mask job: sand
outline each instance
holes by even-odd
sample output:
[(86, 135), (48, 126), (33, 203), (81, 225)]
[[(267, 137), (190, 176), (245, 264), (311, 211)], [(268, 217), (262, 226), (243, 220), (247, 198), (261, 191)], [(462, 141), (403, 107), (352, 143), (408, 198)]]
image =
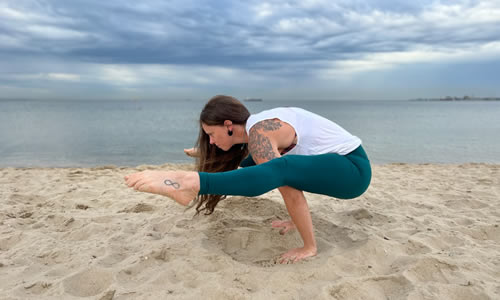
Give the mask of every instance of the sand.
[(429, 164), (425, 165), (405, 164), (374, 165), (372, 185), (364, 195), (354, 200), (341, 200), (314, 194), (306, 194), (311, 209), (318, 245), (318, 254), (315, 258), (292, 265), (275, 265), (275, 258), (287, 249), (300, 246), (302, 241), (296, 231), (283, 236), (269, 225), (274, 219), (287, 219), (286, 209), (277, 190), (258, 197), (230, 197), (219, 205), (212, 216), (194, 216), (194, 209), (187, 210), (170, 199), (155, 195), (136, 192), (126, 187), (122, 179), (125, 174), (144, 169), (190, 169), (190, 165), (166, 165), (161, 166), (76, 168), (0, 168), (0, 299), (325, 299), (500, 299), (500, 165), (480, 164), (446, 165)]

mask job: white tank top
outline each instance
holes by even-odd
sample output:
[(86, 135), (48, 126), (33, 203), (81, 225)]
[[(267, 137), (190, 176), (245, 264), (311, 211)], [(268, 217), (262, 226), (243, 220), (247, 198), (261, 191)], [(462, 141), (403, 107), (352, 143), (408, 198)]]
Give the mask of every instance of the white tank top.
[(328, 153), (337, 153), (341, 155), (347, 154), (351, 152), (361, 145), (361, 140), (357, 137), (352, 135), (344, 129), (335, 123), (325, 118), (313, 113), (300, 108), (292, 107), (283, 107), (263, 111), (257, 114), (251, 115), (247, 121), (246, 126), (247, 135), (251, 128), (257, 123), (263, 120), (272, 119), (276, 118), (287, 123), (294, 128), (297, 136), (297, 143), (295, 147), (285, 154), (310, 155), (316, 155)]

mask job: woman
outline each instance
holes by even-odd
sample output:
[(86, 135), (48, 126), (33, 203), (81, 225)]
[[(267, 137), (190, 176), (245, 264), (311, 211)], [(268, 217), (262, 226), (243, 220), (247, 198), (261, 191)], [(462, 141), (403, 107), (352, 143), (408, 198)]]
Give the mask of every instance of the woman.
[[(281, 228), (281, 235), (296, 227), (305, 243), (303, 247), (289, 250), (281, 256), (280, 263), (294, 262), (316, 255), (317, 249), (310, 212), (303, 191), (321, 194), (344, 199), (359, 197), (368, 187), (371, 179), (371, 170), (370, 163), (361, 145), (361, 140), (346, 131), (335, 123), (315, 114), (299, 108), (278, 108), (251, 115), (242, 103), (232, 97), (219, 95), (210, 99), (200, 114), (200, 131), (195, 150), (185, 150), (188, 154), (197, 156), (197, 172), (177, 171), (172, 172), (156, 171), (146, 171), (135, 173), (125, 177), (127, 185), (139, 191), (165, 195), (186, 206), (194, 199), (197, 198), (197, 213), (204, 210), (208, 214), (212, 213), (218, 202), (228, 195), (257, 196), (278, 187), (292, 221), (274, 221), (271, 226)], [(237, 169), (240, 164), (243, 168)]]

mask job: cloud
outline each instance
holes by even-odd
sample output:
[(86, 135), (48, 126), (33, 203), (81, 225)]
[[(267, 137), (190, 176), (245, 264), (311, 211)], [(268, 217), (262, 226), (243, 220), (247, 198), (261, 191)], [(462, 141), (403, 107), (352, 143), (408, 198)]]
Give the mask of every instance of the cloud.
[(231, 68), (199, 66), (191, 66), (188, 68), (182, 66), (172, 65), (132, 64), (134, 65), (95, 65), (95, 70), (91, 72), (98, 74), (97, 80), (108, 82), (115, 85), (131, 87), (160, 85), (163, 86), (176, 86), (188, 84), (193, 86), (208, 85), (216, 85), (217, 83), (241, 78), (240, 83), (246, 82), (259, 81), (259, 76), (252, 76), (248, 73), (244, 73), (235, 69)]
[(48, 73), (47, 76), (50, 79), (54, 80), (71, 81), (79, 81), (80, 79), (80, 75), (76, 74), (57, 73)]
[(22, 78), (71, 82), (120, 88), (139, 89), (143, 86), (192, 86), (201, 91), (204, 87), (222, 85), (230, 88), (261, 85), (277, 86), (315, 80), (345, 79), (379, 70), (390, 70), (415, 64), (466, 63), (487, 59), (498, 61), (498, 43), (500, 39), (500, 0), (476, 1), (468, 0), (448, 1), (416, 0), (411, 2), (400, 0), (383, 1), (349, 0), (335, 1), (321, 0), (261, 1), (253, 0), (238, 2), (226, 0), (213, 2), (186, 0), (161, 1), (157, 0), (134, 2), (85, 0), (63, 1), (33, 0), (19, 1), (5, 0), (0, 5), (0, 79), (11, 83)]
[(74, 30), (66, 29), (53, 26), (41, 25), (30, 25), (24, 30), (28, 33), (34, 36), (35, 38), (59, 40), (68, 39), (78, 39), (85, 38), (87, 34)]
[(193, 1), (174, 1), (167, 3), (155, 1), (122, 5), (122, 2), (110, 1), (105, 4), (95, 1), (58, 2), (58, 8), (47, 5), (28, 5), (17, 7), (9, 0), (4, 13), (12, 23), (4, 22), (4, 27), (12, 33), (11, 38), (20, 37), (27, 43), (34, 41), (43, 48), (55, 40), (59, 40), (59, 52), (76, 59), (113, 63), (174, 63), (185, 64), (191, 62), (218, 65), (225, 65), (229, 59), (233, 65), (243, 65), (250, 61), (258, 62), (274, 59), (276, 54), (293, 61), (299, 58), (308, 60), (341, 58), (345, 55), (410, 48), (417, 44), (431, 45), (448, 43), (449, 47), (466, 42), (487, 42), (500, 38), (494, 25), (499, 25), (500, 5), (497, 1), (487, 2), (455, 1), (452, 6), (432, 1), (419, 10), (404, 10), (392, 10), (388, 7), (360, 1), (343, 1), (333, 4), (329, 1), (271, 1), (267, 2), (251, 1), (245, 4), (224, 1), (211, 5), (197, 3)]
[(456, 49), (423, 47), (411, 50), (395, 52), (391, 52), (371, 53), (356, 59), (343, 60), (331, 63), (329, 67), (324, 69), (318, 74), (320, 78), (329, 79), (334, 79), (349, 78), (358, 73), (382, 70), (398, 67), (407, 64), (432, 63), (437, 64), (450, 64), (459, 63), (464, 61), (471, 62), (478, 62), (492, 60), (500, 60), (500, 41), (485, 44), (478, 46), (472, 46), (465, 48)]

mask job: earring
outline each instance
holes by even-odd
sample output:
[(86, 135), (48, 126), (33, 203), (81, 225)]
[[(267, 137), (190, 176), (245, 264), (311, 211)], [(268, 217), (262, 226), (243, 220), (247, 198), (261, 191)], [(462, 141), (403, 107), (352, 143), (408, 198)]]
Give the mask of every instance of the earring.
[(228, 135), (231, 136), (233, 135), (233, 131), (232, 130), (228, 130)]

